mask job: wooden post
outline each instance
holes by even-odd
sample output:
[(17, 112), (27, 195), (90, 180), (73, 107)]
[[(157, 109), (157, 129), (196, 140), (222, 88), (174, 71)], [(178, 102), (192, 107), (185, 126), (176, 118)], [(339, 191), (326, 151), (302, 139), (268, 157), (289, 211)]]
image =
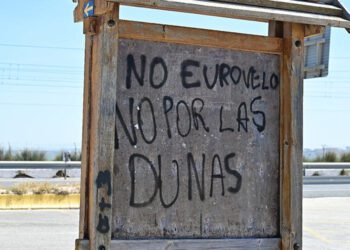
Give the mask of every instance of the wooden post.
[[(80, 218), (80, 226), (79, 239), (76, 244), (77, 249), (85, 248), (83, 239), (89, 238), (89, 249), (94, 250), (110, 250), (112, 234), (112, 216), (113, 172), (115, 105), (116, 100), (117, 68), (118, 42), (117, 44), (119, 13), (119, 5), (114, 3), (108, 3), (105, 7), (105, 14), (95, 17), (90, 17), (84, 20), (84, 32), (86, 36), (85, 67), (84, 108), (83, 144), (82, 173), (82, 190)], [(99, 12), (103, 11), (100, 7)]]
[(279, 36), (284, 38), (284, 50), (282, 60), (282, 80), (280, 98), (281, 109), (280, 107), (280, 123), (280, 167), (281, 175), (280, 216), (280, 224), (282, 243), (282, 249), (295, 250), (302, 248), (302, 170), (303, 126), (303, 82), (304, 44), (305, 29), (304, 25), (292, 23), (270, 22), (269, 27), (269, 36)]
[(89, 156), (90, 148), (90, 141), (91, 121), (90, 123), (91, 115), (91, 87), (92, 61), (93, 35), (87, 33), (85, 37), (85, 53), (84, 76), (84, 88), (83, 111), (83, 122), (82, 149), (81, 172), (81, 181), (80, 210), (79, 233), (79, 239), (83, 239), (88, 238), (88, 198), (87, 194), (89, 193), (88, 189), (89, 185), (88, 180), (89, 173), (88, 169), (90, 165), (90, 160)]

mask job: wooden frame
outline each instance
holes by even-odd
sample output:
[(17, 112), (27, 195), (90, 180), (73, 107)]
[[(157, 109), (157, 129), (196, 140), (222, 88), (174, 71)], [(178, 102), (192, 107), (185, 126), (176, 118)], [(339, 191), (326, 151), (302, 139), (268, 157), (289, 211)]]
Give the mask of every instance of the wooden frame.
[(280, 222), (282, 245), (282, 249), (302, 249), (302, 171), (302, 167), (303, 131), (303, 61), (305, 29), (304, 25), (290, 23), (276, 22), (274, 21), (269, 23), (269, 36), (276, 37), (282, 37), (284, 40), (284, 51), (282, 59), (282, 86), (280, 96), (281, 103), (280, 112), (281, 116), (280, 125), (280, 171), (281, 175), (280, 179), (281, 199), (281, 215)]
[(226, 2), (240, 4), (244, 4), (254, 6), (286, 10), (303, 12), (316, 14), (333, 16), (337, 16), (342, 17), (342, 9), (338, 7), (332, 5), (328, 5), (317, 3), (303, 1), (289, 0), (268, 0), (264, 1), (250, 0), (225, 0)]
[[(118, 4), (111, 4), (103, 15), (86, 19), (84, 24), (86, 34), (83, 133), (83, 151), (82, 168), (80, 224), (79, 238), (76, 243), (76, 249), (129, 249), (132, 243), (135, 249), (141, 249), (148, 244), (154, 249), (164, 249), (169, 246), (173, 249), (213, 247), (234, 247), (246, 249), (301, 249), (302, 243), (302, 222), (301, 218), (302, 190), (302, 123), (303, 76), (302, 72), (303, 60), (303, 45), (305, 28), (302, 24), (271, 22), (269, 29), (269, 37), (247, 35), (154, 24), (140, 23), (119, 20), (118, 16), (119, 8)], [(98, 209), (102, 200), (112, 206), (112, 193), (108, 190), (112, 188), (112, 182), (99, 185), (96, 181), (101, 173), (108, 171), (110, 176), (113, 176), (113, 147), (115, 110), (113, 109), (115, 101), (116, 73), (116, 67), (109, 67), (116, 64), (118, 47), (110, 41), (119, 38), (126, 38), (182, 44), (190, 44), (211, 47), (276, 54), (281, 57), (281, 73), (282, 83), (280, 91), (280, 214), (280, 231), (281, 239), (244, 239), (188, 240), (121, 241), (113, 240), (110, 232), (103, 234), (97, 230), (99, 215), (104, 216), (111, 221), (111, 209), (102, 211)], [(217, 39), (222, 36), (226, 39)]]
[[(188, 240), (190, 239), (182, 240), (115, 240), (111, 240), (111, 249), (126, 250), (131, 249), (142, 250), (146, 249), (159, 250), (169, 249), (173, 250), (194, 249), (198, 250), (202, 249), (207, 250), (214, 249), (223, 250), (227, 249), (248, 250), (276, 250), (280, 249), (281, 244), (281, 240), (278, 238), (267, 238), (259, 239), (200, 239)], [(77, 249), (89, 249), (89, 241), (87, 240), (77, 241)]]
[[(257, 21), (268, 22), (273, 20), (278, 21), (327, 26), (350, 28), (350, 21), (346, 17), (347, 11), (345, 15), (340, 13), (339, 8), (326, 6), (311, 4), (299, 2), (297, 5), (289, 0), (287, 4), (281, 0), (257, 1), (251, 0), (247, 5), (246, 1), (231, 0), (223, 2), (213, 1), (183, 0), (154, 0), (150, 1), (136, 0), (110, 0), (112, 1), (124, 5), (149, 8), (200, 14)], [(306, 12), (300, 11), (303, 9), (309, 10)], [(295, 11), (297, 8), (299, 11)], [(344, 8), (342, 11), (345, 12)]]
[[(111, 209), (106, 209), (102, 211), (98, 209), (101, 201), (110, 204), (112, 201), (112, 181), (100, 184), (96, 183), (101, 176), (108, 179), (108, 174), (110, 179), (113, 174), (113, 153), (114, 143), (113, 139), (114, 133), (114, 128), (113, 124), (115, 114), (114, 105), (116, 97), (114, 91), (116, 84), (114, 80), (116, 76), (116, 69), (111, 71), (108, 66), (116, 60), (118, 47), (113, 45), (110, 41), (118, 35), (118, 25), (107, 24), (109, 20), (118, 20), (119, 10), (119, 6), (114, 3), (107, 13), (97, 19), (93, 18), (88, 20), (84, 23), (86, 36), (85, 64), (84, 83), (83, 139), (82, 152), (82, 174), (81, 187), (82, 193), (81, 197), (80, 224), (79, 237), (83, 239), (88, 237), (90, 241), (90, 249), (109, 249), (112, 234), (102, 233), (98, 230), (98, 218), (101, 216), (110, 220), (112, 213)], [(105, 54), (113, 55), (106, 59)]]
[(227, 49), (238, 50), (276, 54), (283, 54), (283, 42), (281, 38), (260, 36), (254, 35), (249, 35), (234, 33), (210, 30), (188, 28), (176, 26), (155, 24), (136, 22), (119, 20), (119, 37), (121, 38), (163, 42), (172, 43), (203, 46), (206, 47), (223, 48)]

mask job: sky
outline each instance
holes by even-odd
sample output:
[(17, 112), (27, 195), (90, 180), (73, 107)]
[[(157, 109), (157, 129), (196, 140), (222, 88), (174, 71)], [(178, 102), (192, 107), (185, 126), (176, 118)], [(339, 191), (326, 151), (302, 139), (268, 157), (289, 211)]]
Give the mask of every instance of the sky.
[[(76, 5), (69, 0), (51, 0), (43, 1), (22, 0), (18, 1), (5, 1), (2, 5), (0, 19), (2, 26), (2, 32), (0, 38), (0, 146), (18, 149), (28, 148), (44, 150), (55, 150), (81, 148), (82, 126), (83, 79), (84, 51), (84, 38), (82, 30), (82, 23), (73, 23), (73, 10)], [(329, 76), (322, 78), (304, 80), (304, 148), (312, 148), (333, 147), (344, 148), (350, 145), (350, 45), (350, 35), (344, 29), (332, 28)], [(122, 7), (120, 15), (121, 19), (160, 23), (176, 25), (262, 35), (267, 35), (267, 23), (240, 21), (231, 19), (158, 11), (127, 7)], [(350, 0), (344, 0), (345, 5), (350, 7)]]

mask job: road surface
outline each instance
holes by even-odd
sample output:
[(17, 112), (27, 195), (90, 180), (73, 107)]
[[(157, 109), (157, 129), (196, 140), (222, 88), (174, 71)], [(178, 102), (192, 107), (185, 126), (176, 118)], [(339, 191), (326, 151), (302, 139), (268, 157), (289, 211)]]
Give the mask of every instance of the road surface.
[(303, 198), (303, 245), (305, 250), (350, 250), (350, 197), (333, 197), (329, 198)]
[[(78, 210), (19, 210), (15, 211), (0, 211), (0, 241), (2, 250), (48, 250), (57, 250), (74, 249), (74, 242), (78, 235)], [(303, 228), (304, 233), (303, 235), (304, 249), (316, 250), (350, 250), (350, 197), (344, 198), (303, 198), (304, 207), (303, 214), (304, 219)]]
[(311, 198), (330, 197), (350, 197), (350, 184), (335, 184), (331, 185), (321, 184), (304, 184), (303, 187), (303, 197), (306, 198)]
[(5, 250), (66, 250), (73, 250), (75, 245), (74, 241), (78, 236), (78, 230), (79, 210), (26, 210), (0, 211), (0, 249)]

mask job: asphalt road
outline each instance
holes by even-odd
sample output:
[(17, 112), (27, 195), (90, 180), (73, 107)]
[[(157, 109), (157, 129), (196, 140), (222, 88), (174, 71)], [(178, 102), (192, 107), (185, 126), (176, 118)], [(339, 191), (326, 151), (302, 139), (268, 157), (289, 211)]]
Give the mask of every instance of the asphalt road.
[[(74, 249), (74, 242), (78, 235), (78, 210), (18, 210), (14, 211), (0, 211), (0, 250), (48, 250), (57, 250)], [(345, 197), (341, 198), (303, 198), (303, 249), (318, 250), (350, 250), (350, 218), (349, 214), (350, 208), (350, 197)]]
[(334, 197), (330, 198), (303, 198), (303, 249), (318, 250), (350, 250), (350, 197)]
[(78, 236), (78, 230), (79, 210), (24, 210), (2, 211), (0, 209), (0, 250), (64, 250), (66, 249), (73, 250), (75, 245), (74, 241)]
[(304, 184), (303, 187), (303, 197), (306, 198), (312, 198), (331, 197), (350, 197), (350, 184), (333, 184), (329, 185), (321, 184)]

